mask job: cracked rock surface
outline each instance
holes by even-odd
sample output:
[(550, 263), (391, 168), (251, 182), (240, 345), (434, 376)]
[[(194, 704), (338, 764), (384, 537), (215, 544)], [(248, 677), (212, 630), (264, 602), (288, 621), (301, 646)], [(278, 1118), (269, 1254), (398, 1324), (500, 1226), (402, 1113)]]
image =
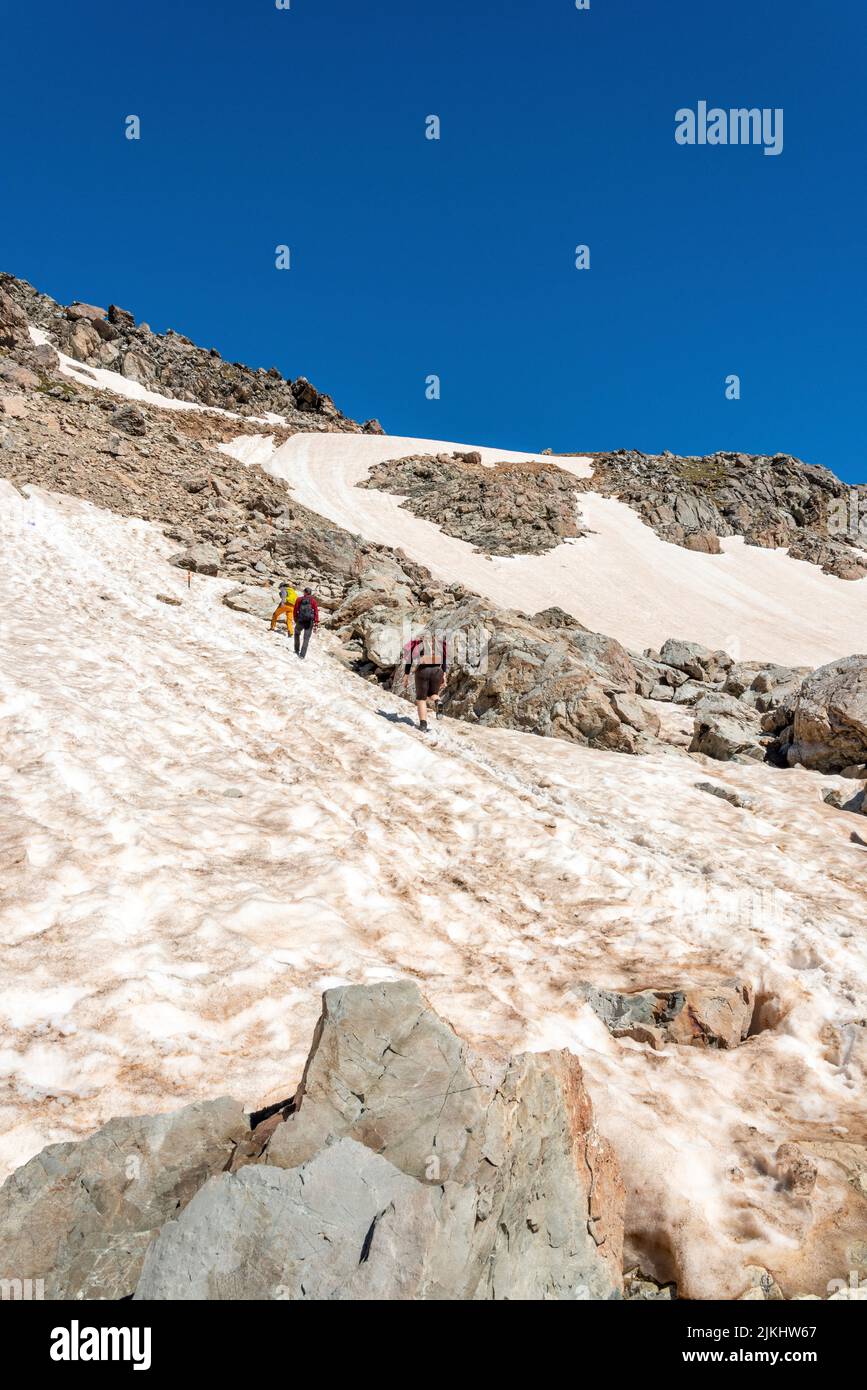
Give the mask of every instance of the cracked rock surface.
[(402, 982), (328, 990), (301, 1085), (292, 1100), (251, 1130), (239, 1103), (227, 1099), (191, 1106), (173, 1115), (114, 1120), (82, 1143), (51, 1146), (15, 1173), (0, 1191), (0, 1233), (6, 1277), (43, 1278), (51, 1298), (232, 1299), (605, 1299), (622, 1297), (623, 1186), (611, 1148), (597, 1133), (580, 1063), (567, 1051), (493, 1058), (476, 1054), (428, 1005), (413, 982)]

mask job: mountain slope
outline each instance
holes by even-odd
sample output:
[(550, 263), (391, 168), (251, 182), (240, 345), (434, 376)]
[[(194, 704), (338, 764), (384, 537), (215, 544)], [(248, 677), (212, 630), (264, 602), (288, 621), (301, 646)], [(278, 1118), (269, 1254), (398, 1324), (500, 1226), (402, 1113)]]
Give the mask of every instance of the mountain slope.
[[(5, 763), (0, 814), (4, 875), (4, 1162), (15, 1165), (47, 1141), (89, 1131), (112, 1114), (170, 1108), (190, 1098), (233, 1091), (254, 1105), (281, 1098), (295, 1085), (323, 987), (407, 975), (418, 979), (436, 1006), (474, 1041), (518, 1047), (570, 1046), (581, 1056), (603, 1128), (616, 1146), (630, 1191), (628, 1252), (692, 1296), (732, 1295), (748, 1263), (768, 1264), (794, 1288), (817, 1289), (838, 1271), (858, 1195), (845, 1183), (846, 1144), (863, 1141), (854, 1110), (862, 1060), (846, 1043), (860, 1013), (850, 994), (867, 972), (853, 929), (862, 901), (863, 849), (850, 841), (849, 817), (822, 803), (818, 775), (726, 766), (715, 780), (754, 803), (740, 810), (697, 788), (698, 764), (679, 754), (634, 759), (527, 736), (446, 723), (432, 747), (406, 725), (407, 704), (348, 675), (322, 633), (306, 666), (252, 617), (230, 612), (218, 599), (226, 584), (169, 568), (172, 545), (151, 525), (33, 490), (29, 500), (2, 483), (2, 716)], [(731, 1053), (672, 1047), (661, 1053), (610, 1036), (575, 988), (584, 979), (609, 988), (710, 981), (748, 977), (760, 996), (755, 1035)], [(780, 1143), (802, 1139), (824, 1154), (813, 1210), (764, 1174)]]
[[(740, 536), (721, 540), (721, 555), (701, 554), (663, 540), (626, 503), (588, 491), (580, 495), (580, 520), (590, 533), (540, 555), (487, 557), (474, 553), (473, 547), (403, 508), (399, 497), (356, 487), (375, 463), (411, 453), (432, 454), (475, 447), (399, 437), (296, 434), (267, 457), (264, 448), (256, 459), (266, 470), (287, 481), (299, 503), (379, 544), (399, 544), (412, 558), (445, 582), (459, 582), (500, 604), (532, 613), (557, 604), (594, 631), (606, 632), (631, 648), (659, 647), (673, 633), (728, 652), (737, 659), (769, 660), (791, 665), (816, 665), (864, 648), (867, 625), (867, 579), (846, 582), (808, 562), (789, 558), (785, 550), (747, 546)], [(592, 459), (559, 457), (556, 462), (586, 484), (592, 477)], [(531, 460), (550, 462), (550, 457), (481, 448), (483, 462)]]

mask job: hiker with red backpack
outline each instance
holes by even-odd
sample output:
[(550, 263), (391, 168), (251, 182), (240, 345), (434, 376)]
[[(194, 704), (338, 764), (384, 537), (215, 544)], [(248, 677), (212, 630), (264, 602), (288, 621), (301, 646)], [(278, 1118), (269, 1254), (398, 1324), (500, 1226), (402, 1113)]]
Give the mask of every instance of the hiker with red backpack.
[(295, 601), (293, 613), (294, 625), (294, 651), (303, 660), (306, 656), (312, 631), (319, 629), (319, 611), (317, 602), (309, 587), (305, 587), (303, 593)]
[(427, 712), (427, 701), (433, 701), (437, 719), (441, 719), (440, 696), (447, 678), (448, 649), (445, 634), (432, 634), (425, 633), (411, 640), (404, 649), (404, 671), (407, 676), (415, 662), (415, 692), (420, 731), (428, 733)]

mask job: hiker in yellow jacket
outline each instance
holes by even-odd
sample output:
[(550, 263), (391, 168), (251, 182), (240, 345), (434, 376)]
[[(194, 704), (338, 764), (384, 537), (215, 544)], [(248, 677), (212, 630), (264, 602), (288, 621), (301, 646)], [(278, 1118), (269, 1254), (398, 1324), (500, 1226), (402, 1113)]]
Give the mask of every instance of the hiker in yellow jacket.
[(279, 589), (280, 601), (271, 618), (270, 630), (274, 630), (277, 622), (281, 616), (285, 616), (287, 628), (289, 637), (293, 637), (293, 612), (295, 603), (298, 597), (297, 591), (284, 582)]

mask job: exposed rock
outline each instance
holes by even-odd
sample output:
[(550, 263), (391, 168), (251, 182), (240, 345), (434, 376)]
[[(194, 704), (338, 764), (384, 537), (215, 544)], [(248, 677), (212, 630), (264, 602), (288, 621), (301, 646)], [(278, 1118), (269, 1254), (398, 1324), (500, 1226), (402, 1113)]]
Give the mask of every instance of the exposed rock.
[(433, 1184), (409, 1177), (383, 1157), (351, 1139), (344, 1138), (317, 1153), (297, 1169), (245, 1166), (240, 1172), (220, 1175), (199, 1192), (177, 1221), (166, 1223), (147, 1256), (135, 1300), (325, 1300), (442, 1299), (473, 1296), (464, 1290), (476, 1209), (472, 1189), (451, 1183)]
[(852, 489), (826, 469), (806, 464), (789, 455), (759, 456), (724, 451), (704, 457), (681, 457), (668, 452), (649, 456), (629, 449), (593, 455), (593, 478), (577, 480), (579, 487), (627, 502), (664, 540), (691, 549), (718, 554), (720, 537), (740, 536), (750, 545), (787, 548), (791, 557), (808, 561), (841, 578), (856, 579), (867, 575), (867, 514), (862, 503), (853, 519), (849, 491), (867, 495), (865, 487)]
[(66, 309), (66, 315), (70, 320), (101, 321), (106, 318), (106, 310), (100, 307), (76, 301)]
[(726, 801), (740, 809), (752, 809), (754, 803), (750, 798), (744, 797), (730, 789), (710, 782), (703, 781), (695, 784), (697, 789)]
[[(455, 1220), (454, 1238), (466, 1252), (460, 1263), (460, 1279), (448, 1296), (462, 1298), (619, 1297), (622, 1230), (622, 1191), (612, 1154), (596, 1132), (578, 1061), (569, 1053), (526, 1054), (502, 1061), (478, 1056), (431, 1010), (413, 983), (400, 983), (329, 990), (296, 1100), (297, 1111), (276, 1128), (263, 1157), (267, 1164), (296, 1170), (331, 1143), (348, 1137), (366, 1146), (419, 1185), (443, 1185)], [(399, 1277), (399, 1269), (390, 1268), (389, 1242), (381, 1242), (380, 1255), (387, 1263), (380, 1288)], [(369, 1258), (378, 1255), (375, 1232)]]
[(548, 627), (559, 629), (579, 630), (585, 632), (589, 630), (575, 618), (557, 606), (552, 606), (533, 615), (531, 620), (535, 626)]
[(219, 572), (221, 564), (221, 554), (216, 547), (206, 542), (203, 542), (193, 546), (182, 555), (176, 558), (175, 563), (181, 568), (207, 575), (216, 576)]
[(719, 693), (706, 695), (696, 704), (694, 731), (689, 751), (702, 753), (716, 760), (739, 761), (763, 760), (766, 751), (760, 740), (761, 727), (757, 715), (732, 697)]
[(171, 606), (182, 606), (182, 600), (172, 596), (160, 593), (154, 595), (158, 601)]
[(636, 668), (627, 650), (615, 639), (603, 634), (591, 632), (581, 627), (573, 627), (566, 630), (564, 635), (570, 646), (601, 680), (613, 682), (622, 691), (632, 693), (636, 691), (639, 683)]
[(112, 413), (110, 420), (114, 427), (133, 437), (141, 437), (147, 434), (146, 420), (140, 409), (131, 403), (118, 406)]
[(671, 1301), (677, 1297), (676, 1287), (674, 1283), (661, 1284), (649, 1277), (642, 1274), (639, 1268), (635, 1267), (624, 1273), (624, 1299), (628, 1301)]
[(223, 603), (233, 610), (249, 614), (264, 621), (269, 621), (278, 605), (279, 596), (265, 588), (242, 587), (228, 592), (223, 596)]
[(0, 304), (0, 346), (30, 347), (27, 320), (47, 333), (52, 344), (85, 365), (108, 367), (167, 396), (243, 414), (262, 415), (268, 412), (281, 416), (292, 428), (382, 432), (377, 421), (368, 421), (364, 427), (342, 416), (328, 395), (319, 391), (302, 377), (293, 384), (274, 369), (267, 372), (224, 361), (216, 350), (199, 348), (183, 335), (173, 332), (154, 334), (146, 323), (137, 326), (133, 315), (114, 304), (107, 311), (97, 306), (76, 303), (65, 309), (24, 281), (0, 273), (0, 288), (12, 305), (5, 313), (18, 312), (10, 342), (4, 343), (4, 310)]
[(248, 1127), (241, 1104), (226, 1098), (193, 1104), (171, 1115), (116, 1118), (82, 1142), (51, 1145), (12, 1174), (0, 1190), (0, 1278), (43, 1279), (48, 1299), (120, 1299), (133, 1294), (147, 1246), (162, 1225), (183, 1208), (206, 1179), (224, 1168)]
[(748, 1265), (744, 1271), (744, 1275), (748, 1281), (744, 1291), (736, 1296), (738, 1301), (780, 1301), (784, 1299), (784, 1295), (779, 1285), (769, 1271), (762, 1266)]
[(607, 694), (612, 682), (605, 681), (570, 641), (552, 637), (516, 615), (471, 604), (451, 615), (449, 621), (458, 631), (478, 633), (477, 653), (453, 664), (443, 705), (448, 713), (474, 722), (509, 727), (626, 752), (637, 752), (639, 735), (623, 721)]
[(639, 732), (648, 732), (655, 737), (660, 732), (660, 720), (657, 714), (647, 709), (637, 696), (619, 691), (612, 691), (608, 693), (613, 707), (622, 723)]
[(0, 283), (0, 347), (5, 348), (28, 347), (30, 342), (27, 316)]
[(374, 488), (405, 497), (404, 507), (440, 526), (448, 534), (467, 541), (485, 553), (500, 555), (535, 554), (549, 550), (566, 539), (583, 533), (578, 529), (576, 504), (577, 490), (575, 477), (554, 465), (534, 463), (482, 465), (480, 454), (475, 453), (409, 456), (376, 464), (359, 486)]
[(853, 794), (833, 788), (823, 793), (823, 801), (837, 809), (854, 813), (859, 813), (867, 815), (867, 785)]
[(129, 331), (135, 329), (135, 318), (131, 313), (114, 304), (110, 304), (108, 310), (108, 318), (110, 323), (119, 328)]
[(19, 390), (24, 391), (30, 391), (40, 386), (40, 376), (35, 372), (11, 360), (0, 358), (0, 379)]
[(754, 996), (751, 987), (742, 981), (729, 980), (714, 986), (688, 986), (679, 988), (621, 992), (601, 989), (584, 982), (574, 986), (574, 993), (587, 1001), (615, 1037), (626, 1037), (646, 1043), (658, 1050), (669, 1044), (689, 1045), (727, 1049), (737, 1047), (747, 1036), (754, 1009)]
[(836, 773), (849, 766), (867, 764), (867, 656), (856, 655), (822, 666), (805, 679), (795, 700), (792, 738), (787, 755), (790, 764), (796, 763), (826, 773)]
[(678, 670), (698, 681), (709, 681), (724, 664), (731, 664), (725, 653), (713, 652), (698, 643), (669, 638), (664, 644), (660, 653), (661, 662)]

